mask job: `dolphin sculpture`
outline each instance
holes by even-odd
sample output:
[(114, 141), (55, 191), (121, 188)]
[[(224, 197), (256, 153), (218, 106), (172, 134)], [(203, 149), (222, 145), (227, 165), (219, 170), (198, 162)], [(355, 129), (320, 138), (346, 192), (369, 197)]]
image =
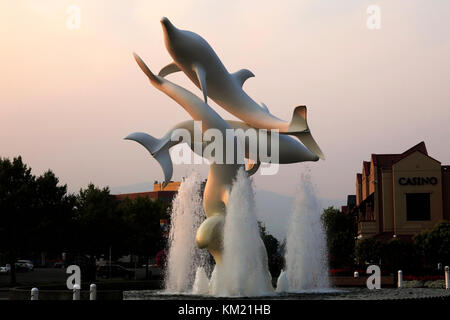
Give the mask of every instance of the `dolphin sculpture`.
[[(211, 141), (205, 141), (201, 138), (197, 141), (193, 139), (196, 137), (194, 130), (194, 120), (188, 120), (179, 123), (172, 128), (160, 139), (154, 137), (146, 133), (140, 132), (132, 133), (124, 139), (128, 140), (132, 140), (137, 142), (147, 149), (152, 156), (158, 161), (164, 173), (165, 185), (171, 180), (173, 172), (173, 165), (169, 151), (172, 147), (181, 143), (187, 143), (193, 152), (200, 156), (203, 156), (203, 151)], [(280, 135), (278, 140), (279, 152), (277, 162), (271, 161), (271, 163), (285, 164), (319, 160), (320, 159), (296, 139), (288, 135)], [(245, 139), (244, 146), (245, 158), (253, 161), (253, 163), (265, 163), (264, 159), (260, 159), (260, 140), (259, 129), (256, 129), (256, 154), (250, 153), (250, 139)], [(172, 141), (173, 133), (180, 129), (186, 130), (191, 138), (190, 141)], [(225, 120), (225, 121), (231, 129), (241, 129), (245, 131), (253, 128), (241, 121)], [(272, 154), (270, 139), (270, 133), (268, 131), (267, 140), (262, 142), (268, 147), (267, 153)], [(258, 167), (251, 166), (248, 171), (249, 176), (255, 173)]]
[[(203, 205), (207, 219), (202, 223), (197, 232), (196, 237), (196, 243), (199, 248), (207, 248), (213, 256), (217, 263), (221, 263), (222, 249), (222, 243), (224, 219), (229, 194), (231, 187), (239, 169), (244, 167), (242, 164), (220, 164), (212, 162), (210, 166), (208, 178), (205, 188), (203, 198)], [(167, 95), (184, 108), (191, 116), (195, 121), (202, 121), (202, 131), (204, 132), (209, 129), (215, 129), (220, 130), (225, 137), (227, 129), (231, 127), (208, 105), (195, 95), (183, 88), (159, 76), (154, 75), (151, 71), (138, 55), (134, 54), (135, 59), (139, 66), (149, 79), (153, 86)], [(157, 150), (152, 148), (156, 145), (154, 139), (147, 137), (146, 141), (142, 140), (143, 144), (148, 144), (150, 153), (158, 154)], [(160, 162), (167, 163), (168, 152), (167, 155), (162, 156)], [(235, 155), (240, 144), (235, 140), (234, 147)], [(127, 138), (142, 141), (136, 136), (132, 136)], [(225, 155), (225, 144), (224, 146), (223, 155)]]
[(199, 35), (190, 31), (177, 29), (165, 16), (161, 21), (164, 34), (165, 46), (174, 61), (159, 71), (159, 76), (164, 77), (174, 72), (183, 71), (203, 93), (205, 104), (208, 96), (224, 109), (253, 127), (265, 129), (278, 129), (280, 133), (296, 135), (305, 146), (324, 160), (324, 156), (320, 148), (311, 135), (306, 119), (306, 106), (295, 107), (290, 123), (282, 120), (271, 114), (265, 105), (259, 106), (242, 88), (245, 81), (254, 75), (251, 71), (244, 69), (232, 74), (229, 73), (211, 46)]

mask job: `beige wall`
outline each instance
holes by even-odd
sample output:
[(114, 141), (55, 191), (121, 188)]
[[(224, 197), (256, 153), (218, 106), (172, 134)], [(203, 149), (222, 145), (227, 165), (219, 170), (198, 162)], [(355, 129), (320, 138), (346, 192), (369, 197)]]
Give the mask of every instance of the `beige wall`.
[(381, 174), (382, 192), (383, 217), (383, 232), (394, 232), (394, 221), (393, 198), (393, 187), (392, 170), (384, 169)]
[[(394, 229), (396, 234), (412, 235), (419, 232), (426, 228), (430, 228), (443, 218), (442, 203), (441, 167), (440, 163), (419, 152), (416, 152), (394, 164), (392, 172), (394, 201)], [(406, 193), (430, 193), (430, 206), (431, 216), (429, 221), (407, 221), (406, 210)], [(438, 181), (437, 185), (400, 185), (399, 180), (402, 177), (436, 177)]]

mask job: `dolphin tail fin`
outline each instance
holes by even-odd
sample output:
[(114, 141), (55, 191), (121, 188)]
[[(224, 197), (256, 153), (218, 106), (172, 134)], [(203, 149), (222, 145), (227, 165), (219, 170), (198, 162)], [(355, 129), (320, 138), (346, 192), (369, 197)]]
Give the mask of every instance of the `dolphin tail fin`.
[(124, 140), (129, 140), (136, 141), (147, 149), (153, 157), (157, 160), (161, 167), (163, 171), (165, 180), (163, 186), (164, 187), (168, 184), (172, 177), (173, 171), (173, 165), (172, 161), (170, 157), (169, 149), (170, 145), (159, 139), (153, 137), (145, 133), (139, 132), (128, 135)]
[(318, 145), (312, 136), (309, 127), (307, 123), (307, 110), (306, 106), (299, 106), (294, 109), (292, 120), (289, 125), (289, 129), (288, 133), (295, 136), (312, 152), (317, 155), (320, 159), (324, 160), (325, 158), (323, 153)]
[(133, 53), (133, 55), (137, 63), (143, 72), (144, 72), (153, 84), (155, 82), (159, 84), (162, 82), (160, 78), (154, 75), (153, 73), (148, 67), (142, 59), (135, 53)]

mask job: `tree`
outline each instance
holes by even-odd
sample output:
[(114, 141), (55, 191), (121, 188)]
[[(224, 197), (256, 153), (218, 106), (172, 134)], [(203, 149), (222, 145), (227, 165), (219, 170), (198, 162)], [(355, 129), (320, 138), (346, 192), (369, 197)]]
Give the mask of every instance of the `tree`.
[[(166, 205), (159, 200), (152, 200), (146, 197), (139, 197), (131, 201), (128, 197), (120, 205), (120, 209), (123, 213), (124, 225), (126, 226), (128, 235), (127, 242), (127, 247), (134, 253), (145, 257), (146, 264), (148, 264), (149, 257), (155, 254), (163, 248), (164, 246), (162, 231), (160, 225), (160, 220), (166, 217)], [(146, 278), (148, 278), (148, 265), (146, 269)]]
[(383, 269), (388, 270), (394, 272), (401, 270), (408, 272), (414, 271), (418, 268), (419, 264), (418, 255), (417, 257), (416, 251), (412, 242), (408, 242), (397, 239), (392, 239), (387, 242), (382, 244), (381, 251), (381, 260), (383, 265)]
[(327, 237), (327, 244), (329, 255), (329, 260), (330, 266), (334, 268), (338, 267), (351, 266), (354, 262), (355, 240), (357, 232), (357, 227), (355, 218), (351, 215), (346, 215), (333, 207), (326, 208), (321, 217)]
[(126, 228), (124, 228), (122, 214), (118, 207), (118, 201), (111, 195), (108, 187), (101, 189), (90, 183), (86, 189), (81, 189), (76, 200), (76, 212), (75, 216), (77, 233), (78, 233), (76, 241), (73, 245), (72, 249), (78, 252), (78, 254), (100, 255), (109, 252), (110, 247), (114, 247), (113, 255), (117, 257), (126, 252), (125, 240)]
[(425, 230), (419, 234), (413, 237), (414, 245), (418, 252), (425, 260), (428, 265), (435, 265), (440, 262), (447, 266), (450, 262), (450, 221), (442, 221), (434, 226), (432, 230)]
[(55, 254), (59, 254), (64, 251), (67, 251), (74, 236), (73, 227), (74, 209), (76, 196), (67, 194), (67, 185), (59, 185), (59, 180), (52, 171), (49, 170), (36, 179), (36, 188), (35, 192), (36, 202), (36, 206), (33, 214), (35, 222), (35, 226), (33, 234), (34, 241), (33, 250), (39, 251), (40, 250), (49, 252)]
[(2, 250), (6, 253), (7, 259), (11, 267), (10, 278), (11, 284), (16, 284), (15, 265), (17, 257), (24, 252), (28, 250), (29, 246), (32, 241), (29, 237), (29, 232), (33, 222), (28, 215), (34, 208), (35, 203), (34, 199), (35, 189), (35, 178), (31, 173), (31, 169), (26, 166), (22, 161), (20, 156), (12, 160), (0, 158), (0, 245)]
[(6, 159), (0, 159), (0, 244), (2, 251), (6, 252), (8, 262), (11, 266), (11, 284), (16, 283), (15, 262), (19, 256), (27, 256), (35, 252), (48, 251), (53, 252), (62, 250), (70, 238), (68, 230), (70, 230), (73, 216), (74, 196), (68, 195), (66, 185), (60, 186), (58, 178), (50, 170), (37, 178), (31, 174), (31, 168), (24, 164), (20, 156), (12, 160)]
[(372, 263), (379, 264), (381, 257), (383, 244), (381, 242), (372, 238), (368, 238), (360, 241), (356, 246), (355, 254), (359, 264)]

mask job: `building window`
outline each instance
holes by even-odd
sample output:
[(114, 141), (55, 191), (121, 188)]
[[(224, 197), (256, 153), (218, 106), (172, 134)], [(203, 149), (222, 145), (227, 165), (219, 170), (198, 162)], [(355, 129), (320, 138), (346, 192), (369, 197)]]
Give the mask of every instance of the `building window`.
[(407, 213), (407, 221), (423, 221), (430, 220), (430, 193), (406, 193)]

